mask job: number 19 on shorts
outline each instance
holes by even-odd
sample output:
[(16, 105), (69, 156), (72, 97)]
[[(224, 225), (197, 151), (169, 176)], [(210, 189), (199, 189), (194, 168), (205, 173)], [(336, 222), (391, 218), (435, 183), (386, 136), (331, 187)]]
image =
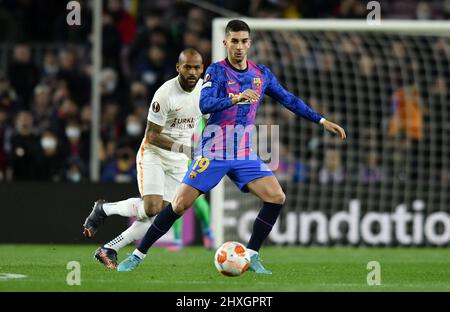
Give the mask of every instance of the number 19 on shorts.
[(201, 173), (205, 171), (208, 167), (210, 163), (210, 161), (208, 158), (202, 157), (204, 158), (198, 158), (195, 162), (191, 169), (190, 178), (195, 178), (199, 172), (200, 173)]

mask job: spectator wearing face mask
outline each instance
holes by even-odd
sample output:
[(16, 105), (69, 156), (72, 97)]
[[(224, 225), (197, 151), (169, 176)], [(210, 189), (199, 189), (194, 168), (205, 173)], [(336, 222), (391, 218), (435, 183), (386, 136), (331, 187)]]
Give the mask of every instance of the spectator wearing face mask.
[(36, 169), (39, 164), (39, 156), (40, 152), (39, 139), (40, 138), (33, 133), (33, 118), (30, 112), (26, 111), (22, 111), (18, 113), (15, 122), (15, 131), (12, 136), (9, 158), (11, 162), (13, 173), (13, 180), (34, 180), (38, 178), (38, 173)]
[(80, 159), (83, 163), (83, 166), (87, 164), (89, 160), (89, 142), (88, 133), (82, 131), (79, 123), (77, 119), (70, 119), (67, 123), (64, 131), (66, 142), (65, 153), (68, 157)]
[(84, 177), (83, 173), (85, 168), (81, 160), (77, 158), (69, 158), (67, 166), (66, 171), (64, 175), (66, 181), (72, 183), (78, 183), (83, 181)]
[(49, 130), (45, 130), (42, 134), (40, 140), (41, 147), (42, 151), (40, 159), (38, 168), (40, 172), (39, 179), (44, 180), (55, 182), (58, 182), (62, 180), (64, 165), (64, 159), (61, 152), (57, 136), (53, 131)]
[(130, 147), (133, 151), (137, 152), (140, 146), (142, 140), (144, 128), (143, 126), (144, 122), (137, 114), (133, 113), (128, 115), (126, 121), (125, 132), (121, 137), (120, 135), (119, 147)]

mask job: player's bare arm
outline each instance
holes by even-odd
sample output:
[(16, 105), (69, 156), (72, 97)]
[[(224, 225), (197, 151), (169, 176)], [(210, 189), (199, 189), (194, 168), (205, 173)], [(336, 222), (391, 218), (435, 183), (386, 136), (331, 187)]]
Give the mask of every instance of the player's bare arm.
[(165, 150), (178, 152), (186, 154), (189, 158), (192, 158), (191, 152), (191, 148), (182, 144), (178, 143), (168, 136), (162, 133), (163, 127), (154, 123), (150, 121), (147, 121), (146, 133), (145, 134), (146, 142), (160, 148)]
[(329, 131), (335, 134), (339, 134), (342, 140), (345, 140), (346, 138), (346, 134), (344, 129), (340, 126), (330, 121), (324, 119), (322, 122), (323, 127), (328, 131)]

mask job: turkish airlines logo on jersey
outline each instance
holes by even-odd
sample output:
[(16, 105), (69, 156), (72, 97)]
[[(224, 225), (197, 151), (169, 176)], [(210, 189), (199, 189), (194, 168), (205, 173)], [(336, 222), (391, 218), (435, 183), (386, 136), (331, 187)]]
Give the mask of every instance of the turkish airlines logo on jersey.
[(195, 118), (191, 117), (192, 118), (175, 118), (170, 126), (170, 127), (174, 127), (180, 129), (191, 129), (195, 128)]
[(159, 103), (155, 101), (156, 102), (153, 102), (151, 107), (153, 112), (156, 113), (158, 113), (160, 110), (160, 105)]

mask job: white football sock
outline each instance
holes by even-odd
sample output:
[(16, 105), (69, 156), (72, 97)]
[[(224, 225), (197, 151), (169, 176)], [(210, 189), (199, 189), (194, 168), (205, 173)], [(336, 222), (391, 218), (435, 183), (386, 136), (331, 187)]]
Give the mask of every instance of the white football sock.
[(257, 251), (247, 248), (247, 249), (249, 256), (250, 257), (251, 257), (256, 254), (257, 256), (258, 252)]
[(103, 246), (106, 248), (114, 249), (117, 252), (122, 248), (133, 242), (133, 241), (142, 239), (151, 225), (152, 221), (148, 219), (141, 221), (137, 220), (126, 230), (118, 236)]
[(144, 207), (144, 201), (140, 198), (129, 198), (129, 199), (121, 201), (109, 203), (103, 203), (103, 209), (107, 216), (114, 215), (118, 215), (126, 217), (135, 217), (140, 220), (147, 218)]
[(137, 249), (136, 248), (133, 252), (133, 256), (134, 255), (141, 259), (142, 261), (146, 256), (146, 254), (144, 254)]

